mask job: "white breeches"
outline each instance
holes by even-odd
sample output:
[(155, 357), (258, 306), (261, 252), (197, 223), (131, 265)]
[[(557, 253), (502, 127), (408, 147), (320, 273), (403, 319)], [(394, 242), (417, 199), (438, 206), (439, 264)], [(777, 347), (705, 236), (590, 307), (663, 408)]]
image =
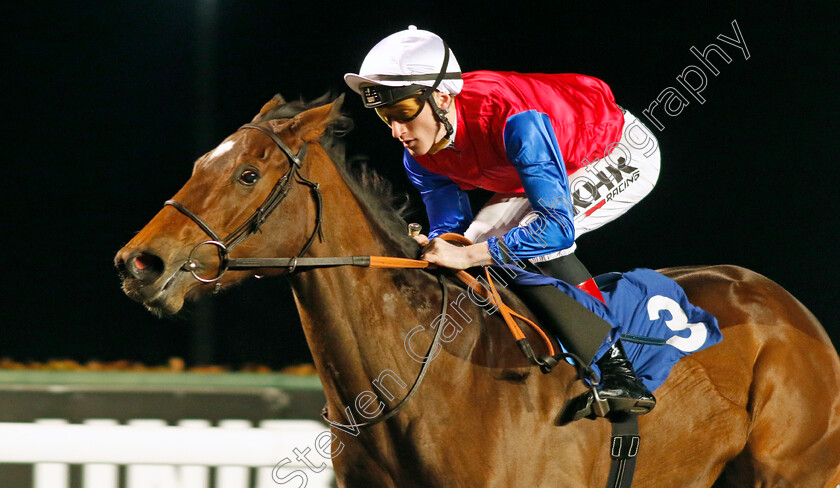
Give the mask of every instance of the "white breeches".
[[(586, 165), (569, 176), (569, 184), (576, 237), (600, 227), (618, 218), (651, 192), (658, 178), (660, 170), (660, 152), (657, 140), (651, 131), (629, 112), (624, 111), (624, 127), (620, 140), (607, 148), (608, 154), (604, 157)], [(480, 210), (464, 235), (474, 242), (482, 242), (493, 236), (500, 237), (516, 226), (526, 225), (537, 216), (524, 194), (506, 194), (496, 193)], [(533, 263), (544, 261), (575, 252), (575, 243), (566, 249), (530, 259)]]

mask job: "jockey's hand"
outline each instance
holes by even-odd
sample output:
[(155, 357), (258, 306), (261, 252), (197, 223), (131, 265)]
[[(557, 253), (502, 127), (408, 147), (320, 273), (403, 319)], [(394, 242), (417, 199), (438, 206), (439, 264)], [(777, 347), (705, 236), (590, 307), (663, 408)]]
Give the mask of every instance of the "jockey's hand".
[(421, 258), (433, 264), (440, 266), (458, 270), (465, 269), (476, 266), (491, 264), (493, 261), (488, 249), (487, 243), (485, 242), (463, 247), (453, 245), (439, 238), (435, 238), (430, 243), (426, 236), (422, 235), (418, 235), (413, 238), (424, 247)]
[(429, 244), (429, 240), (427, 236), (422, 234), (415, 236), (412, 237), (419, 245), (424, 247), (428, 245)]

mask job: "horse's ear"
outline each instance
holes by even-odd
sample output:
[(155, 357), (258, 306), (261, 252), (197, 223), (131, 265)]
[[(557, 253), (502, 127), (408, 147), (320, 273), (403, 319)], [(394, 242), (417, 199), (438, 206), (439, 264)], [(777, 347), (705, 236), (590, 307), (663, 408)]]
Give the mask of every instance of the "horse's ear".
[(264, 105), (260, 111), (252, 120), (252, 122), (256, 122), (262, 117), (275, 108), (285, 103), (285, 101), (281, 94), (278, 93), (270, 100)]
[(303, 112), (295, 116), (290, 126), (291, 130), (297, 134), (302, 139), (308, 142), (312, 142), (321, 137), (332, 120), (339, 116), (340, 108), (344, 100), (344, 93), (330, 103)]

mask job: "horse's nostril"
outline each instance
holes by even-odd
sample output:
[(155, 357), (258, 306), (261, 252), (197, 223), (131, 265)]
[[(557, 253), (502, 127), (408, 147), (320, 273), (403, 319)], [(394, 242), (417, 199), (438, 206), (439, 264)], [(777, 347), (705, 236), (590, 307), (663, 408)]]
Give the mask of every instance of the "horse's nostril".
[(122, 281), (130, 276), (124, 259), (118, 257), (115, 261), (115, 265), (117, 269), (118, 275)]
[(160, 276), (164, 272), (165, 265), (162, 259), (153, 253), (147, 252), (141, 252), (131, 256), (127, 261), (126, 266), (129, 273), (135, 278), (146, 281), (150, 281)]
[(141, 271), (153, 265), (152, 260), (149, 256), (140, 255), (134, 258), (134, 267)]

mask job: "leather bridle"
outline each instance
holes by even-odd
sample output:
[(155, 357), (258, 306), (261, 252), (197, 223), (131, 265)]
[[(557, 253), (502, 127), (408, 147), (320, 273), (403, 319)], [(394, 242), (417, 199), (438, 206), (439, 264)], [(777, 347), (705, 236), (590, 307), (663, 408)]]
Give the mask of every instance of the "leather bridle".
[[(180, 202), (173, 199), (167, 200), (164, 205), (173, 207), (196, 223), (210, 238), (196, 245), (191, 251), (182, 269), (191, 273), (195, 279), (204, 283), (218, 282), (230, 267), (229, 251), (249, 236), (259, 231), (261, 226), (288, 194), (294, 181), (310, 187), (314, 195), (316, 207), (316, 221), (312, 234), (293, 260), (295, 261), (309, 249), (317, 234), (323, 239), (321, 228), (322, 218), (322, 198), (319, 185), (303, 177), (300, 173), (307, 146), (306, 142), (296, 155), (272, 130), (264, 126), (253, 124), (245, 124), (239, 129), (255, 129), (267, 135), (287, 157), (290, 163), (289, 169), (275, 184), (268, 196), (247, 220), (225, 237), (221, 238), (206, 222)], [(196, 251), (204, 245), (216, 246), (219, 257), (219, 270), (214, 278), (205, 278), (198, 274), (198, 264), (193, 258)]]
[[(327, 267), (342, 266), (423, 268), (428, 266), (428, 262), (402, 258), (387, 258), (375, 256), (350, 256), (315, 258), (300, 258), (313, 243), (317, 234), (323, 239), (321, 223), (323, 202), (319, 184), (312, 182), (300, 175), (299, 171), (302, 166), (306, 150), (306, 142), (297, 155), (269, 128), (253, 124), (245, 124), (239, 129), (256, 129), (269, 136), (290, 160), (290, 168), (277, 182), (266, 199), (247, 220), (223, 239), (201, 218), (181, 203), (173, 199), (167, 200), (163, 206), (172, 206), (197, 224), (211, 238), (196, 245), (191, 251), (182, 269), (191, 273), (195, 279), (204, 283), (217, 282), (229, 269), (240, 270), (268, 267), (288, 267), (290, 273), (298, 267)], [(302, 248), (294, 258), (248, 258), (230, 259), (229, 254), (230, 250), (251, 234), (255, 233), (288, 194), (293, 180), (310, 187), (313, 191), (316, 205), (316, 223), (312, 233)], [(416, 379), (406, 396), (393, 408), (375, 420), (361, 423), (345, 424), (329, 420), (326, 405), (322, 412), (323, 419), (337, 427), (348, 429), (365, 428), (389, 419), (398, 413), (414, 395), (426, 374), (435, 350), (439, 346), (442, 329), (440, 325), (435, 333)], [(209, 279), (198, 276), (198, 265), (192, 258), (197, 249), (205, 245), (211, 245), (217, 248), (220, 262), (217, 276)], [(446, 318), (448, 297), (445, 278), (441, 273), (437, 277), (442, 290), (441, 316)]]

